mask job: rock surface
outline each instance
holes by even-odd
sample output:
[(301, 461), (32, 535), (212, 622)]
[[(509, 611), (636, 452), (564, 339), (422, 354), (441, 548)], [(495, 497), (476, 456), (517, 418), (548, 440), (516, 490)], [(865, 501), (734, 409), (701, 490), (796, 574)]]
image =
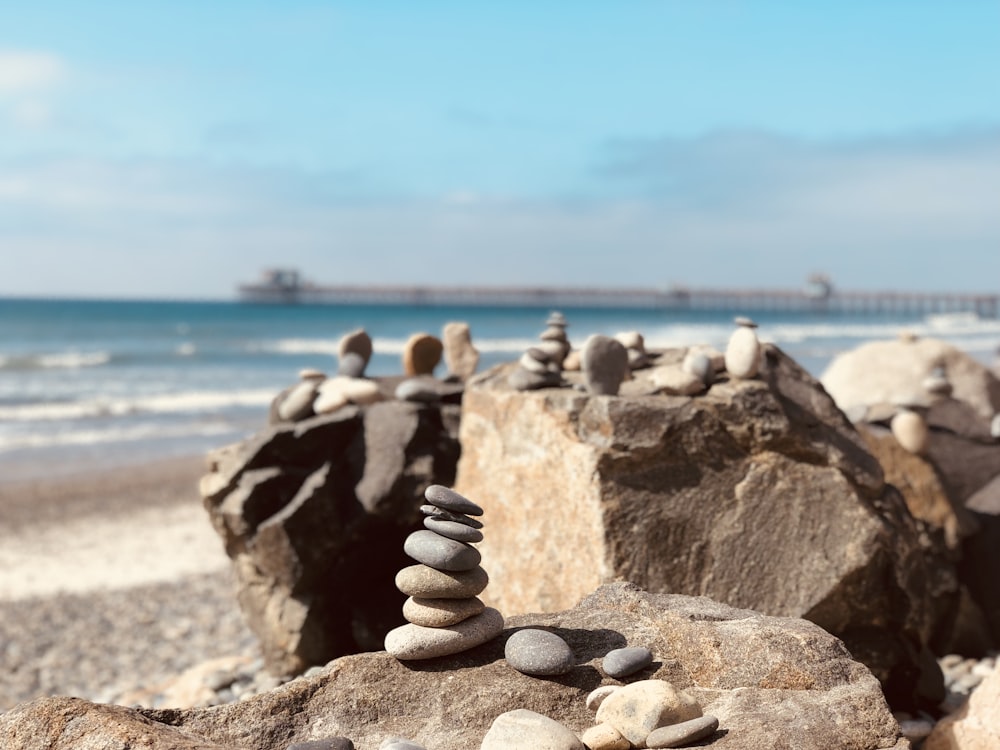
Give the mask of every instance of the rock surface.
[(7, 750), (35, 750), (44, 737), (46, 750), (72, 750), (125, 747), (165, 750), (285, 750), (290, 744), (334, 736), (349, 737), (360, 750), (375, 750), (386, 736), (397, 735), (434, 750), (464, 750), (479, 747), (495, 718), (521, 708), (551, 717), (578, 735), (595, 723), (584, 697), (602, 681), (598, 667), (603, 654), (628, 642), (647, 642), (662, 660), (652, 678), (665, 680), (693, 696), (724, 728), (709, 738), (715, 750), (752, 750), (781, 747), (803, 750), (908, 749), (871, 673), (852, 659), (841, 642), (808, 622), (734, 609), (703, 598), (648, 594), (624, 583), (604, 586), (570, 612), (513, 618), (508, 627), (549, 627), (564, 637), (583, 661), (559, 679), (541, 680), (512, 671), (503, 661), (503, 637), (473, 650), (420, 665), (404, 664), (381, 652), (341, 657), (313, 676), (300, 678), (266, 694), (213, 709), (175, 710), (130, 709), (65, 698), (49, 698), (22, 705), (0, 717), (0, 745)]
[(294, 674), (343, 654), (380, 648), (386, 632), (403, 622), (400, 612), (405, 597), (392, 586), (395, 573), (410, 562), (403, 552), (403, 539), (422, 525), (417, 499), (427, 486), (453, 480), (459, 450), (457, 436), (460, 407), (446, 403), (433, 407), (397, 401), (384, 401), (367, 407), (347, 406), (331, 415), (275, 426), (243, 442), (211, 453), (212, 471), (201, 480), (202, 494), (213, 525), (222, 538), (237, 575), (239, 603), (251, 628), (260, 639), (267, 666), (274, 674)]
[[(477, 377), (466, 390), (461, 428), (463, 451), (455, 487), (487, 508), (494, 531), (479, 547), (495, 582), (483, 599), (507, 614), (568, 608), (599, 584), (621, 577), (650, 590), (696, 594), (778, 615), (807, 617), (841, 638), (883, 681), (894, 705), (938, 701), (942, 694), (942, 679), (925, 647), (958, 594), (953, 580), (932, 572), (920, 540), (921, 525), (909, 515), (899, 492), (885, 484), (879, 463), (866, 451), (861, 438), (818, 383), (778, 349), (765, 346), (765, 366), (759, 379), (721, 381), (697, 398), (650, 396), (641, 370), (617, 398), (596, 398), (568, 389), (516, 393), (506, 386), (503, 366)], [(684, 351), (659, 355), (656, 365), (683, 359)], [(922, 671), (929, 681), (913, 694)]]
[(1000, 747), (1000, 669), (994, 669), (993, 673), (985, 678), (962, 709), (938, 723), (923, 745), (923, 750), (994, 750)]

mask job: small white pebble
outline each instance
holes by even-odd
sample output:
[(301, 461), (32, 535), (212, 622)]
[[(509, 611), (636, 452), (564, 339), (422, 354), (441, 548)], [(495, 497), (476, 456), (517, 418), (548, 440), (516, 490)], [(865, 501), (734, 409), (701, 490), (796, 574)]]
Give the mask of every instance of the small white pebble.
[(596, 712), (605, 698), (618, 689), (618, 686), (612, 685), (605, 685), (597, 688), (590, 693), (586, 699), (586, 705), (589, 710)]

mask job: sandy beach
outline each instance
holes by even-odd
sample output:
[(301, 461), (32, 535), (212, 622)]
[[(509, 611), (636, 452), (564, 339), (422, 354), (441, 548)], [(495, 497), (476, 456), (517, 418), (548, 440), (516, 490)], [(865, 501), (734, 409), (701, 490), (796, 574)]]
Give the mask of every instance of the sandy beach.
[(254, 654), (254, 642), (235, 603), (227, 558), (201, 504), (196, 484), (205, 464), (200, 456), (0, 485), (0, 710), (40, 695), (65, 694), (107, 700), (131, 688), (149, 685), (212, 657), (239, 653)]

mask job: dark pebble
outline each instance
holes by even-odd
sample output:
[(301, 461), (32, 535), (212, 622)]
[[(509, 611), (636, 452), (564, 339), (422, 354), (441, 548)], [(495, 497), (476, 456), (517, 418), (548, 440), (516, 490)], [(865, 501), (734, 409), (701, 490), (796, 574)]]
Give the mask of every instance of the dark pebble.
[(429, 516), (424, 519), (424, 526), (435, 533), (450, 539), (461, 542), (474, 543), (482, 541), (484, 537), (482, 532), (465, 524)]
[(564, 674), (572, 668), (574, 661), (574, 656), (568, 644), (559, 636), (548, 631), (526, 628), (513, 633), (505, 644), (505, 657), (509, 666), (523, 674), (541, 676)]
[(475, 529), (480, 529), (484, 526), (482, 522), (464, 515), (450, 512), (432, 505), (421, 505), (420, 510), (424, 515), (463, 524), (471, 527)]
[(480, 506), (451, 489), (440, 485), (431, 485), (425, 491), (424, 496), (429, 503), (437, 507), (456, 513), (477, 516), (483, 515), (483, 510)]
[(602, 668), (606, 675), (613, 678), (622, 678), (633, 674), (652, 664), (653, 656), (650, 650), (644, 647), (629, 647), (611, 650), (603, 659)]
[(301, 742), (295, 743), (288, 746), (287, 750), (354, 750), (355, 746), (350, 739), (343, 737), (332, 737), (326, 739)]
[(646, 747), (654, 749), (683, 747), (706, 737), (715, 732), (720, 722), (715, 716), (706, 715), (698, 718), (683, 722), (658, 728), (648, 735), (645, 742)]
[(356, 353), (352, 352), (346, 352), (339, 358), (337, 374), (343, 376), (358, 378), (363, 377), (367, 363), (363, 357)]
[(437, 570), (450, 571), (461, 571), (470, 570), (478, 566), (481, 560), (480, 551), (466, 544), (443, 537), (429, 530), (420, 530), (409, 534), (404, 543), (404, 553), (421, 563)]

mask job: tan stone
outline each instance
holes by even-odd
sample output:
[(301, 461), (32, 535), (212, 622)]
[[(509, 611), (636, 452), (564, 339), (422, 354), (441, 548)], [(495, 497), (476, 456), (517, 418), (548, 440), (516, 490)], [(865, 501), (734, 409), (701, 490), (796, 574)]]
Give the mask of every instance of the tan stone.
[(460, 599), (474, 597), (481, 593), (487, 586), (490, 577), (480, 565), (468, 571), (441, 571), (421, 564), (404, 567), (396, 576), (395, 583), (398, 590), (409, 596), (424, 598), (447, 598)]
[(403, 371), (407, 376), (422, 375), (432, 375), (436, 366), (440, 363), (443, 351), (443, 344), (438, 338), (426, 333), (416, 333), (411, 336), (405, 344), (402, 356)]
[(338, 344), (338, 357), (342, 358), (348, 353), (356, 354), (361, 357), (365, 364), (367, 365), (373, 353), (373, 345), (371, 339), (363, 327), (350, 332), (342, 337)]
[(725, 367), (731, 377), (744, 379), (756, 377), (760, 366), (761, 348), (760, 343), (753, 328), (747, 327), (739, 327), (730, 337), (725, 354)]
[(703, 380), (695, 374), (689, 372), (674, 364), (656, 366), (648, 376), (650, 381), (658, 391), (667, 395), (695, 395), (705, 390), (706, 386)]
[(467, 380), (475, 374), (479, 360), (479, 354), (472, 342), (470, 328), (466, 322), (449, 322), (443, 327), (442, 338), (444, 359), (449, 373), (463, 381)]
[(581, 736), (581, 740), (589, 750), (629, 750), (631, 744), (613, 725), (606, 723), (602, 723), (586, 730)]
[(645, 747), (645, 738), (657, 728), (690, 720), (702, 715), (701, 707), (695, 698), (664, 680), (642, 680), (624, 686), (607, 697), (599, 707), (596, 716), (597, 722), (610, 724), (635, 746), (639, 748)]
[(430, 599), (409, 597), (404, 603), (402, 611), (405, 619), (412, 624), (428, 627), (444, 627), (456, 624), (482, 612), (486, 605), (478, 598), (449, 599), (443, 598)]
[(958, 711), (944, 718), (938, 723), (923, 745), (921, 750), (997, 750), (1000, 746), (1000, 669), (995, 669), (973, 692), (966, 704)]
[(927, 424), (923, 417), (918, 413), (908, 410), (900, 410), (892, 419), (890, 425), (892, 433), (897, 440), (900, 446), (911, 453), (919, 455), (924, 453), (928, 447), (929, 432)]

